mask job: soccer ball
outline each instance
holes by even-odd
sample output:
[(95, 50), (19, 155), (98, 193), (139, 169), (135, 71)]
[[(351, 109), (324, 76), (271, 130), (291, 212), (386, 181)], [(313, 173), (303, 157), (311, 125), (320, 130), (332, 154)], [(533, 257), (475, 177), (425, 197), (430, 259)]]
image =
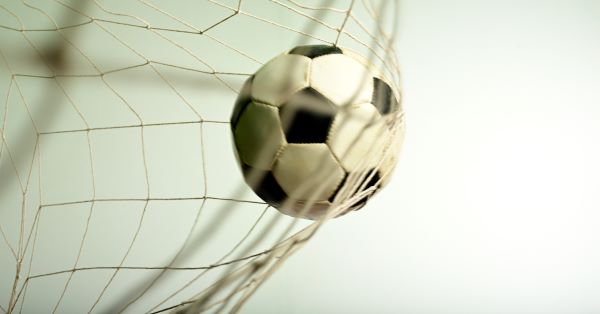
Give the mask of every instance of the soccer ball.
[[(392, 132), (392, 127), (401, 110), (398, 94), (368, 62), (357, 55), (334, 46), (313, 45), (297, 47), (272, 59), (246, 81), (236, 101), (231, 118), (231, 125), (236, 155), (247, 183), (261, 199), (287, 215), (311, 219), (317, 219), (323, 216), (334, 202), (338, 203), (348, 200), (353, 200), (341, 214), (364, 207), (368, 197), (387, 182), (387, 176), (396, 163), (397, 150), (399, 146), (398, 132)], [(362, 191), (371, 191), (361, 197), (353, 197)]]

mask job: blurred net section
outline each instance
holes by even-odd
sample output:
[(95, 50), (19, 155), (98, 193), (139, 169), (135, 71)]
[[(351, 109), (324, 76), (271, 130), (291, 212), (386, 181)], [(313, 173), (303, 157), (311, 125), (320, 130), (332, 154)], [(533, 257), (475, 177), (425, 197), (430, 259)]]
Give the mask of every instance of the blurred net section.
[(107, 0), (87, 1), (26, 1), (0, 0), (0, 227), (0, 313), (92, 312), (96, 313), (181, 311), (186, 312), (235, 312), (267, 276), (313, 235), (323, 221), (311, 222), (289, 218), (264, 204), (244, 183), (233, 153), (228, 121), (232, 106), (243, 81), (270, 58), (301, 43), (335, 44), (353, 49), (383, 70), (393, 85), (400, 81), (392, 43), (396, 2), (387, 1), (137, 1)]

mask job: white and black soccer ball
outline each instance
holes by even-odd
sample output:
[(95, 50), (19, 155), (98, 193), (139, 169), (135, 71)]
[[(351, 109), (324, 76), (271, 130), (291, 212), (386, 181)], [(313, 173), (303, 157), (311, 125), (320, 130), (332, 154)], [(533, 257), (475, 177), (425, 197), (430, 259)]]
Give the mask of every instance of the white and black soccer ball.
[[(272, 59), (246, 81), (236, 101), (231, 118), (231, 126), (236, 153), (247, 183), (264, 201), (288, 215), (312, 219), (319, 219), (334, 201), (341, 197), (348, 198), (361, 190), (380, 188), (396, 162), (397, 150), (393, 143), (399, 144), (397, 132), (392, 132), (392, 122), (401, 111), (398, 92), (362, 58), (338, 47), (322, 45), (296, 47)], [(346, 211), (359, 209), (366, 203), (368, 195), (355, 200)], [(354, 187), (348, 187), (350, 181)]]

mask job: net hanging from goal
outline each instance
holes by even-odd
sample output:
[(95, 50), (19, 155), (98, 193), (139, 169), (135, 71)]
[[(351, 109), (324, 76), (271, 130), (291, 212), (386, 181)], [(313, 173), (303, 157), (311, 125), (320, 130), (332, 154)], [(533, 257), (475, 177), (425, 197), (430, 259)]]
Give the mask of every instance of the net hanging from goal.
[[(358, 191), (336, 201), (329, 214), (315, 222), (285, 216), (263, 202), (245, 185), (232, 151), (229, 117), (236, 97), (245, 79), (272, 57), (299, 44), (325, 44), (348, 48), (369, 60), (399, 90), (399, 73), (394, 47), (398, 3), (394, 1), (248, 1), (52, 0), (0, 0), (0, 269), (0, 313), (79, 313), (237, 312), (260, 284), (311, 237), (325, 221), (346, 209), (353, 200), (373, 191)], [(359, 190), (364, 177), (345, 182)], [(400, 126), (402, 116), (391, 122)]]

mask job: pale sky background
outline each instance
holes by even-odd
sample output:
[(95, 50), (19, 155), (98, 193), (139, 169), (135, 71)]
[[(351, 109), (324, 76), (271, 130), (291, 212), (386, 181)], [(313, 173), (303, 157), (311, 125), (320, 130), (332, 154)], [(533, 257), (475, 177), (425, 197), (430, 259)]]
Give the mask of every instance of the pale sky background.
[(391, 184), (363, 210), (331, 222), (260, 289), (245, 309), (247, 313), (600, 313), (600, 308), (600, 38), (600, 1), (409, 1), (403, 0), (398, 48), (402, 66), (407, 135), (397, 170)]
[[(429, 314), (530, 313), (600, 313), (600, 87), (600, 1), (466, 1), (402, 0), (397, 47), (401, 68), (407, 131), (405, 142), (392, 182), (362, 210), (331, 221), (260, 288), (241, 312), (246, 314), (425, 313)], [(139, 57), (93, 23), (62, 31), (99, 68), (93, 69), (75, 48), (67, 52), (67, 74), (104, 72), (113, 92), (97, 77), (63, 78), (64, 94), (52, 81), (37, 77), (18, 78), (24, 97), (19, 96), (8, 72), (42, 75), (50, 74), (18, 31), (0, 29), (1, 50), (12, 69), (0, 62), (0, 121), (9, 149), (22, 158), (16, 163), (23, 181), (31, 164), (33, 168), (26, 208), (21, 212), (21, 186), (5, 154), (0, 162), (0, 183), (0, 222), (7, 239), (0, 242), (0, 306), (8, 305), (15, 263), (9, 247), (18, 248), (21, 216), (25, 215), (25, 230), (31, 230), (38, 203), (43, 204), (31, 276), (71, 269), (82, 246), (78, 267), (118, 266), (139, 223), (143, 201), (109, 201), (117, 199), (172, 198), (176, 200), (150, 202), (137, 242), (124, 264), (134, 266), (161, 266), (188, 234), (218, 226), (218, 232), (180, 266), (208, 265), (236, 244), (262, 211), (263, 205), (223, 206), (217, 201), (210, 201), (196, 230), (189, 231), (201, 202), (176, 198), (229, 197), (243, 180), (231, 150), (228, 124), (206, 124), (203, 130), (205, 155), (201, 155), (199, 124), (161, 125), (197, 119), (149, 65), (148, 60), (203, 70), (202, 64), (144, 28), (98, 22), (141, 53)], [(243, 16), (237, 16), (206, 32), (263, 61), (299, 43), (294, 34)], [(228, 121), (235, 95), (212, 76), (154, 64), (161, 74), (208, 120)], [(163, 32), (221, 71), (252, 73), (260, 64), (196, 34)], [(110, 277), (111, 271), (76, 272), (58, 312), (87, 312)], [(23, 313), (52, 312), (67, 281), (67, 273), (31, 279)], [(159, 4), (202, 29), (232, 14), (207, 2), (184, 2), (204, 7), (191, 9), (167, 0)], [(153, 27), (180, 29), (185, 27), (137, 2), (102, 0), (108, 8), (146, 18)], [(148, 272), (121, 271), (97, 308), (104, 310), (147, 279)], [(307, 22), (270, 2), (268, 11), (252, 0), (243, 9), (302, 31)], [(133, 313), (168, 294), (192, 275), (180, 272), (141, 300)], [(49, 27), (47, 17), (10, 0), (1, 3), (20, 15), (29, 29)], [(54, 32), (28, 32), (31, 41), (48, 50), (62, 39)], [(80, 130), (40, 136), (41, 163), (30, 163), (35, 143), (34, 123), (39, 132)], [(160, 124), (144, 128), (148, 170), (143, 167), (140, 127), (121, 127), (140, 123)], [(85, 245), (80, 246), (90, 210), (89, 199), (110, 200), (96, 203)], [(65, 7), (44, 1), (44, 12), (53, 16), (64, 16)], [(18, 30), (18, 21), (2, 10), (0, 21)], [(96, 18), (125, 21), (89, 6)], [(240, 199), (258, 200), (247, 187)], [(227, 81), (238, 88), (243, 81), (237, 75)], [(316, 35), (331, 38), (333, 32), (319, 28)], [(124, 103), (139, 111), (141, 118), (134, 117)], [(87, 138), (82, 116), (93, 130)], [(339, 15), (331, 18), (334, 26), (341, 22)], [(219, 214), (232, 208), (227, 220)], [(199, 166), (207, 162), (206, 174)]]

